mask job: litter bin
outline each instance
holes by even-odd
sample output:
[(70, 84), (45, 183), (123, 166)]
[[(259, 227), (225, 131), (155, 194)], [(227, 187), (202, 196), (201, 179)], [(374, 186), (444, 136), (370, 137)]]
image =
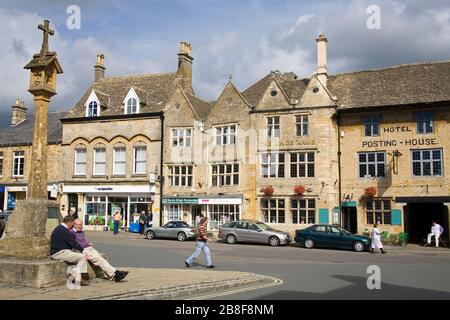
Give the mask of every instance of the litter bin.
[(140, 229), (139, 223), (130, 223), (129, 227), (129, 231), (132, 233), (138, 233), (140, 232), (139, 228)]

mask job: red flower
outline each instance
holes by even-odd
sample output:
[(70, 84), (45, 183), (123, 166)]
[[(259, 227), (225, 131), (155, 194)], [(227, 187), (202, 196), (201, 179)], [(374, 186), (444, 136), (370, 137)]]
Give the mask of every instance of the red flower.
[(294, 192), (299, 196), (303, 195), (306, 189), (305, 187), (301, 185), (298, 185), (294, 187)]
[(274, 188), (270, 185), (263, 187), (260, 191), (266, 196), (272, 196), (274, 192)]

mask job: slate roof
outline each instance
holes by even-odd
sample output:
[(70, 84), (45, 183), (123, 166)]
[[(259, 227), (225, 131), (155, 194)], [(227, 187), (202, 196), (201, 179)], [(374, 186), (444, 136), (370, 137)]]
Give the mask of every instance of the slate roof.
[(195, 111), (198, 116), (203, 120), (205, 120), (209, 114), (215, 102), (208, 102), (198, 98), (190, 94), (186, 93), (186, 95), (188, 99)]
[[(34, 122), (34, 115), (30, 116), (24, 121), (13, 127), (5, 128), (0, 130), (0, 146), (28, 145), (32, 145), (32, 134)], [(56, 144), (62, 142), (62, 124), (60, 120), (62, 118), (68, 113), (64, 111), (58, 111), (56, 112), (49, 112), (48, 117), (48, 144)]]
[(388, 106), (417, 103), (450, 101), (450, 61), (439, 62), (421, 63), (398, 66), (382, 69), (339, 74), (330, 76), (327, 85), (328, 88), (332, 94), (337, 96), (338, 102), (340, 109), (346, 109), (362, 107)]
[(309, 79), (298, 79), (298, 77), (295, 73), (291, 72), (282, 74), (278, 71), (273, 71), (267, 75), (263, 78), (252, 85), (242, 92), (242, 94), (252, 107), (256, 107), (259, 103), (267, 90), (270, 84), (274, 78), (286, 93), (288, 97), (300, 100), (304, 93), (309, 82)]
[(101, 112), (101, 116), (116, 115), (120, 115), (124, 114), (124, 109), (123, 102), (131, 87), (135, 89), (136, 93), (141, 101), (140, 113), (155, 112), (161, 111), (168, 101), (173, 93), (176, 86), (177, 74), (175, 72), (169, 73), (115, 77), (109, 77), (93, 83), (74, 107), (67, 115), (66, 118), (73, 118), (84, 117), (86, 113), (85, 104), (93, 89), (96, 93), (102, 106)]

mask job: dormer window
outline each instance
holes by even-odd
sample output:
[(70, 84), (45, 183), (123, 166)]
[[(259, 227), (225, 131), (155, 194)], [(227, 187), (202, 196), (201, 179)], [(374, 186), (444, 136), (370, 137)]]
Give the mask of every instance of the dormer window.
[(126, 105), (126, 114), (134, 114), (138, 113), (137, 102), (138, 101), (134, 98), (129, 98)]
[(87, 115), (89, 117), (94, 117), (98, 116), (98, 106), (97, 102), (93, 101), (91, 101), (88, 106), (88, 110)]
[(128, 93), (123, 102), (124, 108), (124, 114), (138, 114), (140, 111), (140, 102), (141, 102), (134, 88), (132, 86), (128, 92)]

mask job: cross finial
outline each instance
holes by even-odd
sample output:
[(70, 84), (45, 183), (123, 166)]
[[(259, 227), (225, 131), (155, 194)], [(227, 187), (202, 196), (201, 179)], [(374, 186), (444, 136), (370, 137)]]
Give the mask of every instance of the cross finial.
[(42, 30), (43, 32), (43, 41), (40, 54), (40, 58), (41, 60), (45, 59), (46, 55), (48, 51), (48, 43), (49, 35), (54, 35), (54, 30), (51, 30), (49, 26), (49, 20), (44, 20), (44, 24), (43, 25), (41, 24), (38, 25), (38, 29)]
[(233, 77), (231, 73), (229, 76), (229, 81), (231, 82)]

